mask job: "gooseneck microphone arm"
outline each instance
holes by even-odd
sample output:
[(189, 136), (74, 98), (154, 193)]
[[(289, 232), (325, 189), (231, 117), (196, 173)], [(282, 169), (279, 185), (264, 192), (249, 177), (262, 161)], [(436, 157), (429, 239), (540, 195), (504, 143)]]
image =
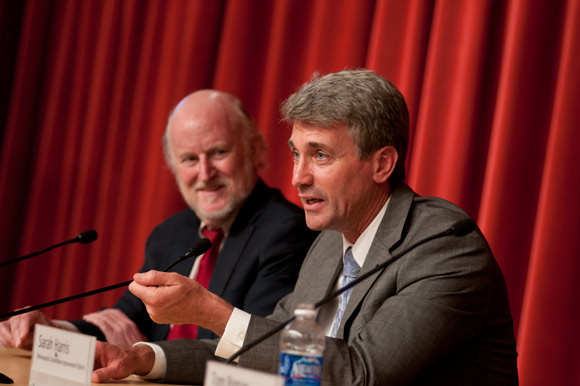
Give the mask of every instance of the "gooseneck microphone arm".
[(0, 267), (19, 262), (44, 253), (64, 245), (78, 242), (82, 244), (86, 244), (91, 242), (97, 239), (98, 235), (96, 231), (92, 230), (88, 230), (80, 233), (77, 237), (60, 243), (52, 246), (43, 250), (39, 251), (20, 257), (5, 261), (0, 263)]
[(172, 263), (165, 267), (161, 272), (167, 272), (176, 265), (181, 262), (192, 257), (198, 256), (206, 252), (213, 245), (208, 238), (202, 238), (195, 243), (185, 254), (177, 259)]
[[(357, 277), (357, 279), (340, 288), (332, 292), (321, 300), (314, 304), (314, 308), (317, 309), (332, 299), (356, 285), (374, 274), (389, 265), (393, 260), (398, 258), (404, 254), (420, 245), (440, 237), (451, 235), (459, 237), (469, 234), (475, 227), (474, 222), (470, 219), (465, 219), (455, 223), (450, 227), (444, 231), (437, 233), (413, 243), (412, 245), (400, 252), (363, 274)], [(226, 363), (231, 363), (238, 357), (257, 345), (280, 331), (296, 318), (293, 316), (282, 323), (241, 348), (226, 360)]]
[[(133, 280), (123, 282), (98, 289), (59, 299), (38, 305), (21, 309), (7, 314), (0, 315), (0, 321), (7, 319), (14, 316), (34, 311), (43, 308), (90, 296), (129, 285)], [(185, 254), (177, 259), (162, 270), (163, 272), (167, 272), (177, 264), (189, 258), (203, 254), (211, 247), (211, 243), (207, 238), (203, 238), (195, 243)]]

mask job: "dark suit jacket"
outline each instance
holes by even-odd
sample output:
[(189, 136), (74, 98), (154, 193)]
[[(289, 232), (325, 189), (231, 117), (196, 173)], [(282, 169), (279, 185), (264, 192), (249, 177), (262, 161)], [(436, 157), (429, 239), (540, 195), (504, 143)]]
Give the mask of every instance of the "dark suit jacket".
[[(415, 242), (449, 228), (454, 223), (468, 216), (453, 204), (437, 198), (418, 197), (407, 185), (401, 183), (394, 190), (387, 209), (360, 274), (364, 273), (379, 263), (392, 258), (391, 264), (353, 289), (338, 335), (343, 339), (327, 338), (323, 362), (322, 385), (517, 385), (516, 354), (512, 322), (504, 279), (481, 232), (477, 230), (464, 237), (444, 236), (425, 243), (394, 259), (392, 255), (404, 250)], [(311, 248), (301, 270), (295, 290), (279, 302), (273, 314), (267, 318), (252, 316), (245, 342), (249, 342), (291, 316), (297, 304), (303, 302), (314, 303), (330, 292), (342, 267), (342, 238), (338, 232), (326, 231), (321, 233)], [(204, 359), (210, 357), (215, 343), (205, 342), (164, 342), (162, 346), (167, 356), (168, 369), (165, 382), (198, 382), (202, 380)], [(240, 357), (240, 365), (273, 373), (277, 372), (279, 333)]]
[[(309, 247), (317, 234), (306, 227), (303, 210), (287, 201), (277, 189), (268, 188), (260, 179), (237, 216), (219, 254), (209, 286), (209, 290), (226, 300), (234, 306), (250, 313), (264, 316), (271, 313), (277, 301), (293, 289), (300, 267)], [(198, 234), (200, 221), (193, 211), (189, 209), (174, 215), (155, 228), (147, 241), (145, 262), (140, 271), (161, 270), (183, 254), (200, 238)], [(169, 330), (169, 325), (158, 325), (151, 320), (142, 301), (127, 290), (114, 306), (122, 311), (137, 324), (142, 333), (152, 341), (165, 339)], [(190, 273), (194, 260), (190, 259), (176, 265), (173, 270), (186, 276)], [(198, 338), (211, 338), (216, 337), (211, 331), (199, 328)], [(88, 323), (76, 324), (83, 329)]]

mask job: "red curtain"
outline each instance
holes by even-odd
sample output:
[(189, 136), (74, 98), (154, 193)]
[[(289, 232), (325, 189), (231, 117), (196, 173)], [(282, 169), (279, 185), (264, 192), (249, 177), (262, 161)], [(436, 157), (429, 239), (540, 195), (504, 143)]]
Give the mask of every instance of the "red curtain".
[[(22, 263), (0, 268), (0, 313), (127, 280), (140, 267), (147, 234), (163, 219), (184, 206), (162, 156), (160, 140), (169, 110), (185, 95), (199, 88), (217, 88), (239, 96), (262, 128), (269, 150), (263, 178), (297, 203), (296, 194), (290, 184), (291, 162), (286, 143), (291, 129), (279, 123), (279, 103), (315, 72), (325, 73), (348, 68), (369, 67), (393, 81), (406, 96), (411, 116), (411, 138), (408, 163), (408, 182), (419, 194), (441, 196), (463, 207), (482, 228), (506, 276), (518, 342), (520, 382), (524, 385), (580, 385), (580, 313), (577, 300), (580, 289), (580, 159), (575, 153), (580, 147), (580, 49), (580, 2), (576, 0), (374, 0), (84, 0), (34, 0), (22, 1), (0, 0), (0, 119), (2, 124), (0, 156), (0, 261), (38, 250), (73, 237), (84, 229), (97, 229), (100, 238), (92, 244), (68, 246)], [(73, 318), (113, 303), (121, 289), (45, 310), (52, 317)]]

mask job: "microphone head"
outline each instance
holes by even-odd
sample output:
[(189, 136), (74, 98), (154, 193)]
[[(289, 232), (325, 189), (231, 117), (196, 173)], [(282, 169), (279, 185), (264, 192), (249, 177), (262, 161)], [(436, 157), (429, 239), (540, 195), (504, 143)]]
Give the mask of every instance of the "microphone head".
[(91, 243), (92, 242), (98, 238), (98, 235), (96, 231), (92, 230), (86, 230), (88, 231), (81, 232), (77, 237), (77, 241), (83, 244)]
[(463, 219), (453, 224), (450, 228), (454, 236), (464, 236), (472, 232), (475, 228), (475, 223), (470, 219)]
[(201, 238), (203, 239), (198, 240), (187, 252), (184, 257), (197, 256), (198, 256), (206, 252), (212, 245), (212, 244), (209, 239), (205, 238)]

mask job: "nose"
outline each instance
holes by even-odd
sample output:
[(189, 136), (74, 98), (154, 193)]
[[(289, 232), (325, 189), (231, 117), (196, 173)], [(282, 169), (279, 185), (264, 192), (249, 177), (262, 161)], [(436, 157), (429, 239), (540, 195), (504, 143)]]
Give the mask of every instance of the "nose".
[(303, 159), (298, 159), (300, 160), (295, 161), (293, 169), (292, 181), (292, 185), (296, 188), (300, 189), (302, 187), (308, 186), (312, 185), (313, 181), (313, 176), (310, 167), (307, 162)]
[(199, 168), (199, 172), (198, 177), (201, 181), (205, 182), (210, 180), (214, 177), (215, 173), (215, 169), (211, 161), (206, 157), (200, 157), (199, 164), (198, 163)]

